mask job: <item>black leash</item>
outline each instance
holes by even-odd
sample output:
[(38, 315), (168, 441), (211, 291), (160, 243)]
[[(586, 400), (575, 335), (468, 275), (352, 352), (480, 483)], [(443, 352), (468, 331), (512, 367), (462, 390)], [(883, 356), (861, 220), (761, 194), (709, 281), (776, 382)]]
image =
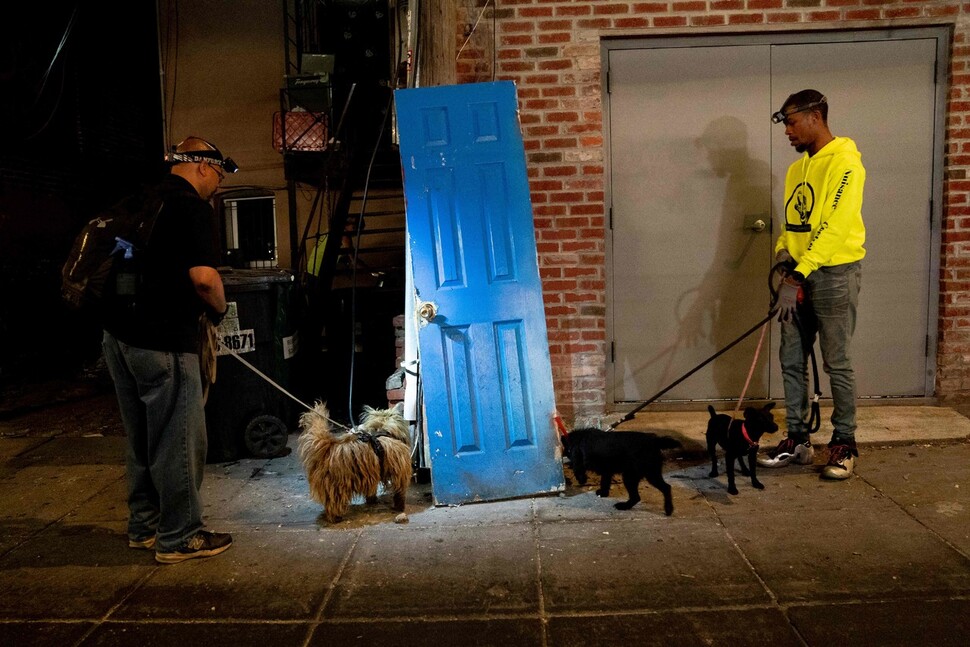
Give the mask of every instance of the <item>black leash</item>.
[[(811, 403), (811, 410), (809, 420), (807, 423), (809, 434), (817, 432), (820, 428), (821, 423), (820, 408), (820, 402), (821, 393), (819, 375), (814, 348), (814, 343), (808, 347), (808, 353), (811, 359), (814, 383), (814, 391)], [(801, 335), (801, 327), (796, 316), (795, 322), (799, 329)]]
[[(787, 266), (783, 263), (778, 263), (772, 267), (768, 277), (769, 289), (772, 296), (768, 315), (737, 338), (685, 374), (626, 414), (619, 420), (610, 425), (606, 430), (611, 431), (621, 424), (634, 418), (637, 413), (714, 360), (757, 331), (775, 316), (774, 309), (777, 300), (778, 292), (772, 280), (775, 274), (787, 271)], [(809, 433), (815, 433), (820, 428), (820, 416), (819, 399), (821, 395), (817, 365), (813, 346), (808, 349), (812, 362), (815, 391), (812, 401), (811, 412), (808, 424), (810, 429)], [(799, 325), (796, 318), (796, 325)]]

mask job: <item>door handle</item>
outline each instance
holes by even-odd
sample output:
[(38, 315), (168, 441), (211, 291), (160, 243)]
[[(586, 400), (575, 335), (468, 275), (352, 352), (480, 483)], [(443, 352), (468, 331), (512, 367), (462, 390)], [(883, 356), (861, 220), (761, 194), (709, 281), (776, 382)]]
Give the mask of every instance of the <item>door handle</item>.
[(758, 232), (763, 232), (768, 227), (765, 221), (761, 219), (757, 219), (748, 227), (751, 231)]
[(431, 302), (423, 302), (418, 305), (417, 312), (418, 316), (427, 323), (429, 323), (437, 316), (437, 306)]

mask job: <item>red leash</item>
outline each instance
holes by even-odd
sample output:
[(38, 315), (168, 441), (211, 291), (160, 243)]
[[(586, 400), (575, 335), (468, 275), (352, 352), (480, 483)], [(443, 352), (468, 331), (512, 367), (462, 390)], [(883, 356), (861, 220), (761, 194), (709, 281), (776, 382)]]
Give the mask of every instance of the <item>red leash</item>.
[[(750, 383), (762, 347), (766, 332), (770, 324), (770, 319), (763, 324), (760, 336), (748, 374), (737, 405), (732, 416), (733, 421), (740, 409)], [(747, 438), (746, 431), (744, 436)]]

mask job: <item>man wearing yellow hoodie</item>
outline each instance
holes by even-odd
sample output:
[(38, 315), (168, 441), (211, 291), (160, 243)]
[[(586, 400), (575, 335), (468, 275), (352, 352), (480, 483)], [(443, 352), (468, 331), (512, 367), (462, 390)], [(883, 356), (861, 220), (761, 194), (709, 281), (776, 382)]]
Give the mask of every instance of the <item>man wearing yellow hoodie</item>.
[(850, 138), (833, 136), (827, 124), (828, 106), (826, 98), (816, 90), (804, 90), (790, 96), (772, 118), (775, 123), (784, 123), (789, 143), (803, 156), (788, 168), (785, 183), (784, 228), (775, 246), (776, 260), (790, 267), (781, 285), (776, 307), (781, 325), (780, 355), (786, 404), (787, 437), (757, 463), (766, 467), (813, 463), (814, 453), (806, 423), (809, 410), (807, 367), (808, 352), (818, 336), (825, 373), (829, 375), (833, 401), (833, 433), (829, 446), (829, 459), (821, 474), (822, 478), (840, 480), (850, 477), (858, 454), (855, 441), (856, 419), (855, 379), (850, 358), (850, 343), (855, 327), (861, 276), (861, 260), (865, 255), (865, 230), (861, 212), (865, 174), (858, 149)]

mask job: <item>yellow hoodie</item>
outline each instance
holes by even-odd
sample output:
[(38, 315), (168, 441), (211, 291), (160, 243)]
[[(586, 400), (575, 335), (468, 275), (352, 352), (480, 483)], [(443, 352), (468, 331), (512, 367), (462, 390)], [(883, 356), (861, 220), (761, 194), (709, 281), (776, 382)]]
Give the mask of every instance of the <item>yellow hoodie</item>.
[(813, 156), (806, 154), (790, 166), (786, 174), (784, 215), (785, 227), (776, 244), (775, 252), (786, 248), (797, 264), (795, 270), (806, 276), (820, 267), (840, 265), (860, 260), (865, 256), (865, 229), (861, 212), (865, 174), (860, 154), (854, 142), (847, 137), (836, 137)]

